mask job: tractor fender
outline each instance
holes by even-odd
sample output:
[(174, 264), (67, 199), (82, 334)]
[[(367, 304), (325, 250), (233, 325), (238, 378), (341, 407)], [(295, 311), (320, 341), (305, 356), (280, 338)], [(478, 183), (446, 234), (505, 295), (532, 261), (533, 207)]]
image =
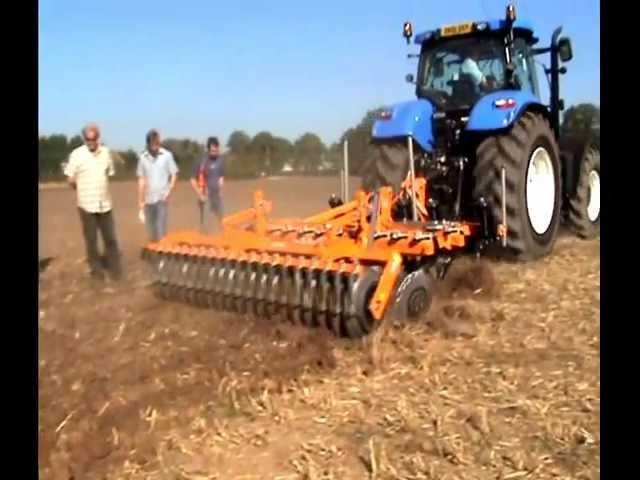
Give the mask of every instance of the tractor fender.
[[(510, 90), (498, 90), (483, 97), (477, 102), (471, 111), (469, 117), (465, 130), (476, 132), (500, 130), (510, 128), (520, 117), (525, 111), (533, 109), (541, 111), (548, 115), (548, 110), (539, 100), (534, 94), (528, 91)], [(500, 102), (504, 103), (505, 105), (500, 106)]]
[(380, 118), (375, 121), (372, 127), (372, 139), (386, 139), (412, 136), (424, 151), (432, 151), (434, 147), (434, 143), (432, 127), (432, 117), (434, 110), (432, 103), (424, 99), (418, 99), (393, 105), (386, 110), (391, 115), (387, 118)]

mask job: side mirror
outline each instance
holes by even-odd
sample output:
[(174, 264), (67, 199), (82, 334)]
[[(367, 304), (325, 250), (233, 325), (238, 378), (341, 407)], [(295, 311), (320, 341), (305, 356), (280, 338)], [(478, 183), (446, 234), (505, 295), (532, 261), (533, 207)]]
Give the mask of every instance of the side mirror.
[(405, 78), (408, 84), (409, 83), (415, 83), (415, 78), (413, 74), (407, 74)]
[(571, 42), (569, 38), (564, 37), (559, 39), (558, 44), (558, 52), (560, 59), (564, 62), (568, 62), (573, 58)]

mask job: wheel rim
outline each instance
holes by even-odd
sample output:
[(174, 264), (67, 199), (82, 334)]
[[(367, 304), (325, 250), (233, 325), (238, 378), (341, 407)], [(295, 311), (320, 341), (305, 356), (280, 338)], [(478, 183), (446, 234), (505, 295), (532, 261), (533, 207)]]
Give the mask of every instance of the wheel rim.
[(538, 147), (531, 155), (527, 171), (527, 182), (526, 189), (527, 211), (530, 223), (535, 232), (540, 235), (544, 234), (548, 229), (551, 224), (554, 215), (555, 199), (555, 174), (552, 162), (549, 154), (546, 149), (542, 147)]
[(587, 214), (590, 221), (594, 222), (598, 219), (600, 211), (600, 177), (598, 171), (592, 170), (589, 175), (589, 199), (587, 207)]
[(427, 294), (426, 289), (420, 288), (413, 291), (410, 295), (407, 304), (407, 311), (408, 317), (413, 318), (418, 316), (425, 310), (427, 303)]

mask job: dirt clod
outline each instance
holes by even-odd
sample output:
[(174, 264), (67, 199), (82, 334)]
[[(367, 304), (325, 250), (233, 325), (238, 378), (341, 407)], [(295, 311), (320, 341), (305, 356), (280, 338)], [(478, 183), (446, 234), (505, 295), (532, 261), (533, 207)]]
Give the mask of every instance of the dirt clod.
[(476, 336), (478, 332), (475, 320), (470, 310), (469, 306), (463, 303), (447, 303), (435, 305), (429, 314), (426, 322), (444, 335), (450, 337), (455, 337), (459, 336), (464, 337), (471, 338)]
[(445, 277), (441, 282), (437, 291), (438, 298), (455, 298), (459, 299), (472, 297), (477, 298), (495, 298), (499, 292), (498, 286), (492, 266), (488, 261), (472, 259), (462, 258), (453, 262)]

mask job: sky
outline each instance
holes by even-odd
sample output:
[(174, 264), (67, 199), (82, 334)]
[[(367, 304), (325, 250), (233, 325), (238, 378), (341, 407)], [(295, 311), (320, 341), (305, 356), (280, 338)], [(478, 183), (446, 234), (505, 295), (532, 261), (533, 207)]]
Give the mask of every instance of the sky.
[[(406, 73), (415, 73), (417, 61), (406, 56), (419, 50), (417, 45), (407, 45), (401, 33), (404, 20), (412, 21), (415, 33), (462, 21), (504, 17), (506, 0), (333, 0), (315, 1), (293, 0), (258, 1), (172, 0), (113, 0), (98, 2), (67, 0), (39, 0), (39, 134), (60, 133), (76, 136), (86, 122), (95, 121), (101, 126), (103, 141), (114, 149), (143, 149), (145, 132), (157, 127), (164, 137), (191, 138), (203, 143), (208, 135), (217, 135), (225, 144), (231, 131), (241, 129), (252, 135), (264, 130), (292, 140), (308, 131), (317, 133), (327, 145), (337, 140), (346, 129), (357, 124), (368, 109), (414, 98), (414, 87), (405, 81)], [(600, 103), (600, 5), (598, 0), (515, 0), (518, 16), (533, 21), (541, 46), (549, 43), (553, 30), (559, 25), (572, 41), (574, 57), (561, 81), (561, 94), (567, 105), (584, 102)], [(547, 89), (542, 91), (544, 102), (548, 102)], [(546, 55), (537, 58), (548, 64)], [(546, 80), (540, 78), (541, 86), (546, 87)]]

